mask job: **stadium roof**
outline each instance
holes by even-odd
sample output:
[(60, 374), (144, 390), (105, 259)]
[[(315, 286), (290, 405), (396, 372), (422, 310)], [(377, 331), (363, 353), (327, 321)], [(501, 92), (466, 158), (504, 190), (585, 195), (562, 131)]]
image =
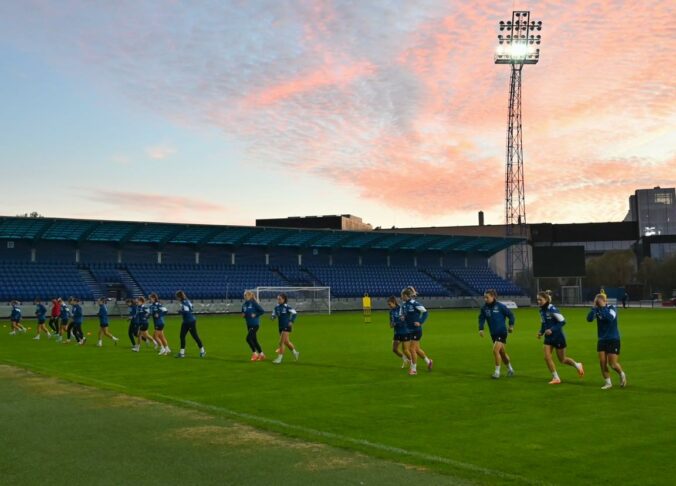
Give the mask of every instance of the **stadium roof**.
[(136, 243), (161, 245), (168, 244), (206, 245), (264, 247), (356, 249), (394, 251), (430, 251), (479, 253), (489, 256), (523, 240), (514, 238), (434, 235), (388, 232), (306, 229), (155, 223), (24, 217), (0, 217), (0, 240), (64, 241), (81, 242)]

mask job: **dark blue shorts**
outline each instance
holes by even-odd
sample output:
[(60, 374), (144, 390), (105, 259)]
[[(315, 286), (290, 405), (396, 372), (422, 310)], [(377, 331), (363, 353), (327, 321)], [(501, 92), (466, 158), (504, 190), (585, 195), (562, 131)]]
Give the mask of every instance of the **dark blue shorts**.
[(551, 346), (557, 349), (565, 349), (567, 346), (566, 339), (559, 336), (553, 337), (555, 336), (545, 336), (544, 344), (547, 345)]
[(100, 323), (100, 327), (103, 328), (105, 328), (109, 327), (109, 323), (105, 322), (107, 323)]
[(292, 331), (292, 326), (288, 326), (286, 327), (279, 327), (279, 333), (286, 332), (291, 333)]
[(159, 323), (152, 325), (154, 326), (154, 330), (159, 331), (163, 331), (165, 326), (165, 324), (163, 323)]
[(506, 334), (508, 333), (503, 333), (499, 334), (491, 335), (491, 340), (492, 338), (493, 343), (498, 342), (502, 343), (506, 343), (508, 335)]
[(45, 323), (46, 321), (46, 319), (44, 318), (38, 318), (38, 324), (41, 325)]
[(68, 319), (61, 319), (61, 325), (63, 326), (67, 326), (68, 324)]
[(409, 340), (414, 341), (420, 341), (422, 337), (422, 328), (418, 328), (418, 329), (414, 331), (409, 333)]
[(410, 341), (410, 337), (409, 334), (394, 334), (393, 339), (393, 341), (404, 342)]
[(139, 330), (143, 332), (144, 331), (148, 331), (149, 327), (149, 325), (148, 323), (144, 323), (139, 325)]
[(597, 352), (604, 352), (607, 354), (613, 354), (620, 355), (620, 349), (621, 345), (620, 340), (599, 340), (597, 344)]

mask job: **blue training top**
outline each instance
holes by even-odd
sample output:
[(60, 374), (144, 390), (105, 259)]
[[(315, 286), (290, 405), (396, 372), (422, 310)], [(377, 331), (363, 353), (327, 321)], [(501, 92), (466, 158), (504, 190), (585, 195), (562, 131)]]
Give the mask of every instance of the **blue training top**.
[(82, 324), (83, 320), (83, 310), (80, 304), (74, 304), (72, 308), (73, 324)]
[(540, 334), (544, 334), (547, 329), (552, 329), (551, 339), (566, 339), (562, 329), (565, 324), (565, 318), (553, 304), (547, 304), (539, 309), (541, 320)]
[(39, 321), (43, 321), (46, 320), (47, 309), (43, 304), (39, 303), (36, 307), (35, 315), (36, 315)]
[(295, 322), (297, 315), (296, 311), (286, 303), (275, 306), (273, 310), (272, 315), (272, 319), (278, 318), (278, 326), (280, 330), (284, 328), (288, 327)]
[(105, 304), (101, 304), (100, 303), (99, 308), (97, 315), (98, 316), (100, 325), (105, 325), (109, 324), (108, 313), (107, 307)]
[(138, 307), (136, 304), (132, 304), (129, 308), (128, 312), (129, 314), (131, 324), (136, 325), (140, 324), (139, 323), (138, 311)]
[(407, 325), (401, 314), (401, 306), (397, 306), (389, 311), (390, 321), (390, 327), (392, 327), (394, 331), (395, 335), (407, 335), (408, 331)]
[[(414, 332), (422, 328), (422, 326), (427, 319), (429, 313), (424, 306), (414, 299), (404, 302), (401, 306), (401, 316), (403, 316), (408, 330), (408, 332)], [(420, 323), (420, 326), (415, 326), (416, 322)]]
[(245, 301), (242, 305), (242, 313), (244, 316), (247, 326), (254, 327), (258, 327), (260, 324), (260, 317), (265, 314), (265, 312), (261, 305), (256, 301), (252, 299), (252, 300)]
[(149, 309), (151, 315), (153, 319), (154, 326), (160, 326), (164, 325), (164, 317), (168, 312), (167, 308), (161, 303), (158, 301), (150, 304)]
[(149, 309), (147, 305), (140, 305), (142, 306), (137, 306), (138, 323), (143, 326), (147, 325), (150, 317), (150, 314)]
[(68, 320), (70, 316), (70, 310), (66, 304), (62, 303), (60, 311), (60, 319), (64, 320)]
[(599, 308), (594, 306), (587, 315), (587, 321), (592, 322), (595, 318), (597, 322), (597, 335), (599, 341), (620, 340), (620, 335), (618, 327), (617, 312), (614, 306), (610, 305)]
[(515, 323), (515, 317), (511, 310), (501, 302), (495, 301), (491, 304), (486, 304), (481, 307), (478, 318), (479, 330), (483, 330), (486, 321), (487, 321), (491, 336), (506, 334), (507, 332), (506, 320), (508, 320), (511, 328)]
[(188, 299), (181, 301), (178, 313), (182, 315), (183, 319), (183, 323), (187, 324), (196, 323), (196, 318), (193, 313), (194, 312), (192, 303)]
[(17, 306), (13, 305), (12, 308), (10, 316), (10, 320), (14, 322), (18, 322), (20, 321), (22, 316), (22, 312), (20, 308)]

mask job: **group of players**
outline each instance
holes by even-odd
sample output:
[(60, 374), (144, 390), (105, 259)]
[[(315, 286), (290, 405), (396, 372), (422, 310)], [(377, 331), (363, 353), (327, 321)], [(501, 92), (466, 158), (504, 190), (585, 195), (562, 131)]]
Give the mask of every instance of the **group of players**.
[[(164, 331), (164, 318), (168, 312), (166, 307), (161, 303), (157, 294), (151, 293), (147, 300), (143, 296), (127, 300), (129, 326), (128, 333), (132, 346), (132, 351), (139, 352), (141, 343), (145, 341), (147, 345), (152, 344), (155, 350), (159, 349), (159, 355), (167, 355), (171, 353)], [(39, 300), (35, 300), (35, 314), (37, 321), (35, 340), (39, 340), (42, 334), (59, 342), (70, 343), (73, 338), (78, 345), (84, 345), (87, 339), (82, 330), (84, 315), (79, 298), (72, 297), (66, 301), (60, 298), (53, 299), (50, 318), (47, 323), (47, 307)], [(176, 291), (176, 297), (180, 302), (179, 313), (182, 317), (180, 340), (181, 345), (177, 358), (185, 358), (186, 337), (189, 332), (199, 347), (200, 357), (207, 355), (196, 328), (197, 319), (194, 314), (193, 306), (183, 291)], [(119, 339), (110, 333), (109, 326), (109, 315), (107, 307), (107, 299), (103, 298), (98, 301), (99, 308), (97, 314), (99, 325), (97, 346), (102, 348), (104, 336), (110, 338), (116, 346)], [(12, 327), (10, 334), (25, 333), (26, 329), (22, 324), (22, 313), (19, 301), (12, 301), (10, 318)], [(149, 323), (151, 316), (153, 321), (153, 335), (149, 334)]]
[[(599, 293), (595, 298), (593, 306), (586, 316), (587, 322), (597, 321), (597, 349), (600, 366), (604, 382), (602, 389), (606, 390), (613, 387), (609, 368), (613, 369), (619, 376), (621, 388), (627, 386), (627, 377), (619, 362), (620, 346), (620, 337), (618, 326), (617, 311), (614, 306), (608, 304), (606, 293)], [(538, 339), (544, 338), (544, 359), (552, 377), (549, 385), (557, 385), (562, 382), (553, 359), (554, 352), (560, 363), (574, 367), (581, 378), (585, 374), (583, 364), (566, 355), (567, 343), (563, 328), (566, 322), (564, 316), (552, 303), (551, 292), (543, 291), (537, 294), (541, 326), (537, 334)], [(484, 303), (479, 314), (479, 334), (483, 338), (485, 325), (487, 321), (493, 344), (493, 354), (495, 362), (495, 370), (491, 377), (499, 379), (503, 363), (507, 367), (509, 377), (514, 374), (511, 360), (506, 351), (507, 334), (513, 332), (515, 321), (514, 313), (502, 303), (497, 301), (497, 294), (495, 290), (487, 290), (484, 295)]]
[[(164, 319), (168, 312), (156, 293), (151, 293), (147, 300), (143, 296), (127, 300), (129, 325), (128, 334), (133, 352), (139, 352), (143, 342), (159, 350), (159, 356), (169, 355), (171, 350), (164, 332), (165, 324)], [(47, 324), (47, 308), (39, 299), (35, 300), (35, 314), (37, 321), (35, 340), (40, 340), (42, 333), (50, 340), (53, 336), (57, 342), (70, 343), (73, 338), (78, 345), (84, 345), (87, 339), (82, 330), (84, 313), (79, 299), (72, 297), (66, 301), (60, 298), (53, 299), (50, 319)], [(288, 297), (283, 292), (277, 296), (277, 306), (273, 309), (272, 318), (278, 320), (280, 339), (276, 358), (272, 361), (275, 365), (282, 363), (285, 349), (291, 350), (295, 360), (299, 359), (299, 352), (290, 340), (290, 334), (298, 313), (288, 303)], [(251, 361), (264, 361), (266, 357), (257, 338), (261, 317), (265, 312), (256, 300), (253, 292), (247, 291), (244, 295), (242, 314), (247, 326), (247, 341), (252, 351)], [(197, 330), (197, 321), (192, 304), (183, 290), (178, 290), (175, 295), (179, 303), (178, 313), (183, 317), (180, 334), (180, 349), (175, 358), (185, 358), (186, 338), (189, 332), (199, 349), (199, 357), (206, 357), (206, 351)], [(103, 347), (103, 337), (109, 337), (116, 346), (119, 339), (110, 333), (107, 299), (103, 298), (98, 301), (99, 308), (97, 314), (99, 325), (97, 347)], [(12, 328), (10, 335), (27, 332), (22, 323), (22, 314), (20, 303), (15, 300), (10, 303), (12, 308), (10, 318)], [(150, 321), (151, 317), (153, 322), (153, 334), (149, 333)]]
[[(394, 331), (392, 351), (402, 359), (402, 368), (409, 367), (409, 375), (417, 375), (417, 357), (424, 358), (429, 371), (433, 370), (433, 362), (420, 347), (423, 325), (429, 314), (423, 305), (416, 300), (417, 294), (414, 288), (410, 286), (401, 291), (401, 305), (395, 296), (389, 297), (387, 302), (390, 309), (390, 326)], [(608, 303), (606, 294), (602, 292), (595, 297), (594, 304), (585, 319), (589, 322), (597, 321), (597, 351), (604, 382), (602, 389), (606, 390), (613, 387), (609, 368), (618, 373), (621, 388), (627, 386), (627, 377), (619, 362), (620, 346), (620, 337), (617, 321), (617, 309)], [(550, 385), (558, 385), (562, 382), (553, 359), (554, 353), (557, 357), (560, 363), (574, 367), (581, 378), (585, 373), (583, 364), (566, 355), (567, 343), (563, 328), (566, 322), (564, 316), (552, 303), (551, 292), (544, 291), (537, 294), (541, 326), (537, 334), (538, 339), (544, 338), (544, 358), (551, 375)], [(484, 328), (487, 322), (493, 345), (493, 355), (495, 362), (495, 370), (491, 376), (494, 380), (500, 378), (502, 365), (506, 366), (508, 376), (513, 376), (515, 372), (506, 348), (508, 334), (513, 332), (515, 321), (514, 313), (504, 304), (497, 300), (497, 292), (491, 288), (484, 293), (485, 304), (481, 307), (478, 318), (480, 338), (484, 336)]]
[[(418, 358), (424, 359), (428, 370), (432, 370), (434, 363), (420, 347), (424, 325), (430, 312), (417, 300), (417, 291), (409, 285), (401, 291), (401, 304), (394, 295), (388, 299), (390, 326), (394, 331), (392, 351), (402, 360), (402, 368), (409, 367), (409, 375), (416, 375)], [(619, 374), (621, 388), (627, 385), (626, 375), (619, 363), (620, 338), (615, 307), (608, 304), (606, 295), (600, 292), (587, 316), (587, 322), (597, 321), (597, 350), (604, 383), (603, 390), (613, 387), (609, 367)], [(128, 335), (134, 352), (139, 352), (142, 342), (160, 349), (158, 355), (167, 355), (171, 353), (164, 331), (164, 318), (168, 312), (156, 293), (151, 293), (147, 302), (143, 296), (127, 302), (129, 313)], [(536, 338), (544, 338), (544, 358), (552, 377), (550, 386), (562, 383), (553, 358), (554, 353), (560, 362), (575, 368), (581, 378), (585, 374), (583, 364), (566, 355), (567, 343), (563, 328), (566, 319), (553, 304), (550, 292), (540, 292), (536, 295), (542, 324)], [(508, 334), (513, 332), (515, 321), (514, 313), (504, 304), (498, 301), (496, 290), (487, 290), (484, 295), (485, 304), (481, 307), (478, 319), (480, 336), (484, 337), (484, 328), (487, 322), (493, 345), (495, 368), (491, 378), (500, 379), (502, 365), (506, 366), (508, 376), (513, 376), (515, 372), (506, 348)], [(49, 339), (53, 336), (59, 341), (70, 342), (73, 337), (80, 346), (87, 342), (82, 330), (83, 310), (78, 298), (70, 298), (66, 304), (61, 298), (52, 300), (51, 317), (48, 324), (52, 332), (47, 327), (47, 310), (42, 302), (36, 301), (37, 332), (34, 339), (39, 340), (43, 332)], [(298, 361), (300, 353), (289, 339), (298, 313), (288, 303), (288, 298), (283, 292), (277, 296), (277, 304), (272, 313), (272, 319), (278, 319), (279, 343), (273, 364), (281, 364), (287, 348)], [(261, 318), (265, 313), (252, 291), (246, 291), (241, 311), (247, 327), (246, 341), (252, 351), (251, 361), (262, 361), (267, 359), (257, 338)], [(179, 313), (182, 317), (178, 358), (185, 357), (186, 337), (189, 332), (198, 346), (200, 358), (207, 354), (197, 331), (197, 323), (192, 304), (180, 289), (175, 295), (179, 303)], [(102, 347), (104, 337), (109, 337), (116, 345), (119, 340), (110, 333), (106, 299), (100, 299), (98, 312), (99, 330), (97, 346)], [(27, 331), (21, 323), (22, 318), (19, 303), (13, 300), (11, 315), (12, 335)], [(149, 323), (151, 316), (153, 321), (153, 335), (149, 334)]]

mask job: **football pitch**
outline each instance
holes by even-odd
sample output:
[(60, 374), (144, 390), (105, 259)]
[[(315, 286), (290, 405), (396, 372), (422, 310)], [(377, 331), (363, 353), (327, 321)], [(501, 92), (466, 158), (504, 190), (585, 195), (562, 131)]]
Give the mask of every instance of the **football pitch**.
[[(245, 326), (238, 315), (198, 317), (198, 328), (208, 353), (202, 360), (189, 336), (186, 360), (158, 356), (150, 347), (131, 353), (124, 319), (112, 320), (111, 331), (121, 339), (118, 347), (105, 340), (103, 349), (95, 347), (98, 324), (92, 317), (85, 321), (84, 330), (92, 333), (86, 346), (32, 340), (30, 335), (8, 336), (8, 326), (0, 334), (0, 364), (30, 370), (38, 375), (5, 372), (0, 382), (7, 384), (4, 418), (14, 418), (2, 428), (14, 438), (0, 456), (0, 469), (21, 484), (17, 470), (30, 469), (34, 481), (58, 477), (59, 466), (40, 458), (32, 446), (54, 436), (56, 454), (63, 439), (57, 431), (77, 428), (83, 434), (73, 446), (96, 449), (135, 447), (137, 437), (156, 433), (168, 445), (166, 461), (174, 463), (173, 454), (188, 457), (200, 447), (228, 449), (214, 464), (235, 472), (233, 477), (213, 477), (214, 484), (351, 484), (402, 484), (411, 482), (497, 484), (673, 484), (673, 458), (676, 453), (676, 391), (672, 345), (676, 340), (676, 311), (668, 309), (630, 309), (618, 311), (623, 353), (620, 360), (628, 376), (628, 387), (622, 390), (613, 371), (614, 388), (604, 392), (596, 354), (596, 324), (585, 322), (586, 309), (563, 308), (569, 355), (585, 364), (586, 376), (580, 379), (574, 369), (557, 363), (562, 385), (548, 386), (550, 376), (542, 357), (542, 342), (535, 338), (540, 323), (536, 309), (518, 309), (515, 332), (506, 343), (517, 375), (494, 380), (490, 338), (477, 336), (477, 310), (431, 311), (421, 346), (434, 361), (433, 372), (419, 364), (418, 376), (409, 377), (392, 351), (386, 312), (374, 312), (372, 324), (364, 324), (361, 314), (300, 315), (291, 337), (301, 354), (297, 363), (287, 351), (282, 365), (271, 364), (277, 342), (276, 323), (263, 318), (259, 338), (269, 361), (250, 363)], [(68, 403), (84, 391), (101, 394), (104, 403), (126, 396), (139, 402), (138, 414), (112, 409), (99, 418), (99, 407), (84, 406), (77, 415), (56, 423), (50, 420), (52, 407), (74, 411), (81, 405)], [(333, 451), (332, 469), (285, 472), (283, 465), (300, 450), (299, 443), (319, 444)], [(187, 421), (194, 432), (164, 437), (152, 426), (153, 416), (141, 417), (150, 409), (165, 417), (165, 407), (185, 411), (185, 417), (175, 413), (171, 427)], [(178, 351), (178, 318), (169, 318), (166, 331), (173, 351)], [(145, 477), (145, 463), (129, 461), (130, 474)], [(224, 422), (217, 427), (191, 423), (204, 415)], [(236, 442), (244, 427), (261, 440)], [(106, 474), (89, 478), (92, 483), (115, 484)], [(253, 476), (236, 469), (235, 465), (250, 460)], [(154, 466), (149, 481), (173, 469)], [(48, 377), (41, 386), (24, 387), (36, 377)], [(265, 466), (271, 467), (271, 477), (264, 476)], [(59, 393), (45, 394), (51, 387), (60, 389)], [(213, 467), (203, 455), (203, 468)], [(147, 443), (148, 448), (162, 448), (161, 444)], [(35, 321), (24, 322), (34, 329)]]

